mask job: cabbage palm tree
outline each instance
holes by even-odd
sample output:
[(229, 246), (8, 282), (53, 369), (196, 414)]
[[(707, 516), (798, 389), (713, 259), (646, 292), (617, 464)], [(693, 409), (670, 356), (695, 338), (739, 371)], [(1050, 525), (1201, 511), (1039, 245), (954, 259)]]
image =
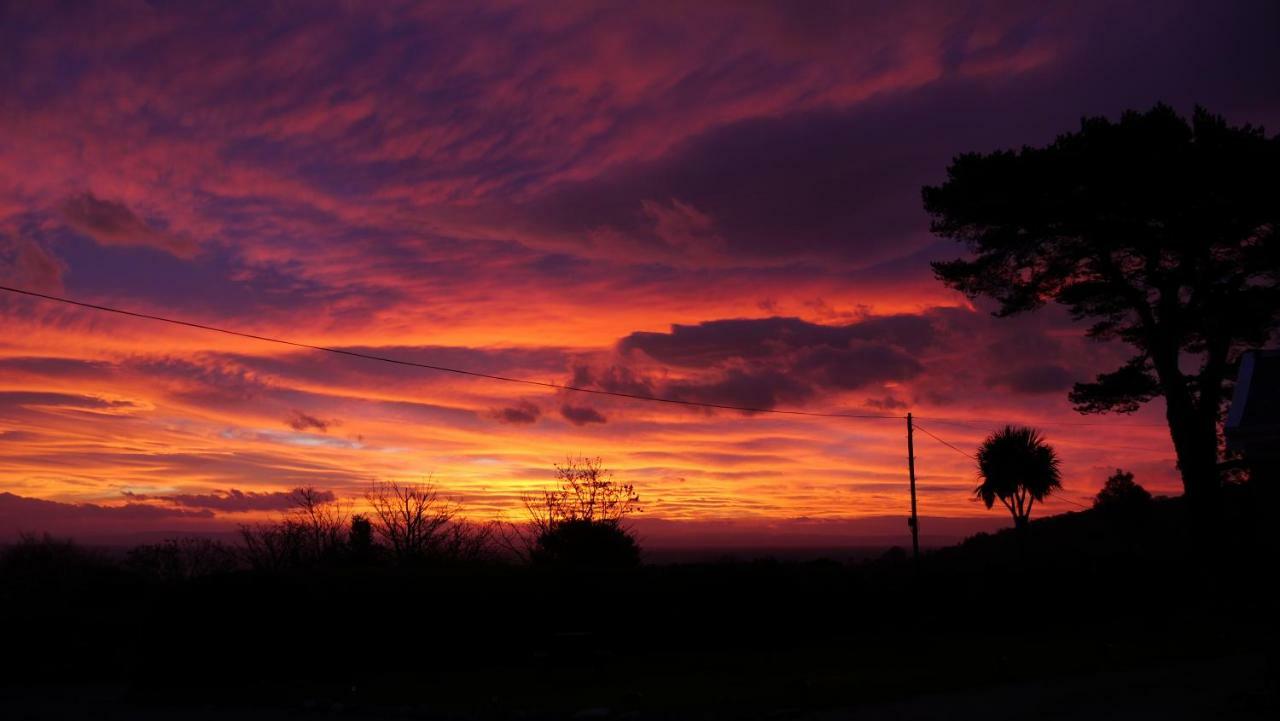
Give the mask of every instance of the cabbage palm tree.
[(1037, 430), (1027, 427), (1007, 426), (988, 437), (979, 447), (977, 456), (980, 484), (975, 490), (975, 495), (983, 501), (989, 510), (997, 498), (1012, 514), (1016, 528), (1022, 529), (1028, 523), (1033, 505), (1061, 487), (1060, 463), (1055, 451)]

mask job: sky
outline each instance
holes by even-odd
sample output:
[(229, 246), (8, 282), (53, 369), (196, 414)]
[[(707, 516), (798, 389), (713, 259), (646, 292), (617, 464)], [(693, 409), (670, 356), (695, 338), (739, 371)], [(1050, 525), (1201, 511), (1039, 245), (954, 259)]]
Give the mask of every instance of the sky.
[[(1280, 129), (1280, 6), (1272, 2), (1170, 2), (1154, 3), (871, 2), (851, 3), (400, 3), (0, 2), (0, 284), (289, 340), (498, 375), (699, 402), (856, 415), (916, 415), (924, 429), (968, 453), (1001, 422), (1036, 424), (1063, 456), (1065, 492), (1042, 512), (1074, 511), (1120, 466), (1155, 493), (1180, 492), (1160, 403), (1131, 416), (1078, 416), (1065, 391), (1129, 357), (1123, 346), (1094, 343), (1058, 308), (1001, 320), (933, 279), (928, 261), (958, 257), (962, 248), (930, 233), (919, 190), (942, 181), (955, 154), (1046, 144), (1087, 117), (1167, 103), (1188, 114), (1197, 102), (1232, 121)], [(270, 517), (301, 484), (357, 499), (371, 480), (431, 481), (475, 518), (519, 518), (520, 494), (549, 485), (554, 463), (572, 455), (598, 456), (643, 497), (640, 530), (652, 543), (826, 542), (906, 537), (906, 423), (899, 418), (815, 418), (678, 407), (437, 373), (121, 317), (0, 292), (0, 533), (47, 530), (84, 536), (214, 531)], [(974, 461), (920, 433), (915, 449), (925, 539), (1006, 522), (973, 500)]]

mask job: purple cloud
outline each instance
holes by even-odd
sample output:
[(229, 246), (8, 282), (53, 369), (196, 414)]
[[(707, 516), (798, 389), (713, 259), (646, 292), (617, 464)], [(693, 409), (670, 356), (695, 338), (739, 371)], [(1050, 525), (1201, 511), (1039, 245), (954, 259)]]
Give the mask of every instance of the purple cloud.
[(560, 410), (562, 416), (571, 423), (576, 426), (583, 426), (595, 423), (602, 424), (607, 422), (606, 417), (593, 408), (585, 406), (576, 406), (568, 404), (563, 404)]
[(214, 518), (211, 510), (191, 510), (131, 502), (121, 506), (106, 506), (88, 503), (67, 503), (21, 496), (7, 492), (0, 492), (0, 534), (44, 531), (65, 533), (69, 531), (82, 532), (109, 527), (134, 528), (140, 525), (171, 521), (187, 521)]
[(92, 193), (86, 192), (66, 199), (60, 207), (63, 216), (72, 227), (89, 236), (102, 245), (135, 246), (151, 247), (184, 258), (192, 257), (197, 251), (196, 243), (187, 238), (181, 237), (153, 228), (122, 203), (97, 198)]
[[(294, 506), (297, 499), (297, 490), (269, 492), (248, 492), (235, 489), (224, 491), (217, 491), (201, 494), (175, 494), (161, 495), (139, 494), (126, 491), (124, 495), (128, 498), (139, 501), (154, 501), (187, 508), (195, 508), (228, 513), (237, 513), (253, 511), (283, 510)], [(316, 495), (318, 501), (333, 501), (337, 497), (330, 491), (319, 491)]]
[(327, 420), (323, 420), (295, 409), (290, 416), (285, 420), (286, 425), (296, 431), (302, 432), (309, 430), (319, 431), (321, 433), (327, 433), (330, 427), (336, 421)]
[(1078, 378), (1068, 369), (1056, 364), (1043, 364), (1016, 368), (1006, 373), (992, 376), (988, 382), (991, 386), (1005, 388), (1015, 393), (1032, 395), (1037, 394), (1060, 393), (1070, 388)]
[(541, 407), (529, 401), (522, 401), (516, 405), (497, 409), (492, 412), (493, 417), (504, 423), (520, 425), (536, 423), (541, 414)]

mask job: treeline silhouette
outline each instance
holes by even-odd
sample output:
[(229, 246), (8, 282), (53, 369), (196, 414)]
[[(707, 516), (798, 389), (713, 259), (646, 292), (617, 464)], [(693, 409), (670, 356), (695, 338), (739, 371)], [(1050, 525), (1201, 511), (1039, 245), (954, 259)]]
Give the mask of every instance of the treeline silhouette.
[[(224, 546), (221, 555), (237, 563), (263, 572), (324, 566), (392, 564), (411, 565), (485, 560), (493, 553), (492, 542), (494, 524), (476, 524), (461, 517), (459, 505), (441, 497), (431, 483), (372, 482), (365, 494), (369, 513), (353, 513), (351, 501), (336, 498), (311, 487), (298, 488), (292, 493), (293, 506), (276, 522), (241, 526), (239, 546)], [(188, 550), (181, 546), (164, 546), (171, 553)]]
[[(1124, 471), (1112, 476), (1091, 509), (1051, 517), (926, 553), (918, 572), (899, 548), (865, 562), (755, 560), (642, 566), (624, 520), (640, 503), (635, 490), (614, 482), (596, 460), (559, 466), (556, 487), (526, 499), (542, 516), (518, 529), (466, 524), (456, 503), (444, 500), (428, 484), (370, 487), (388, 506), (362, 514), (319, 493), (305, 493), (277, 522), (244, 529), (257, 545), (185, 539), (143, 545), (121, 556), (43, 536), (28, 536), (0, 552), (0, 604), (10, 645), (0, 661), (0, 683), (116, 688), (108, 702), (131, 710), (211, 706), (235, 715), (248, 708), (380, 717), (556, 718), (600, 708), (647, 717), (675, 708), (734, 717), (766, 708), (821, 708), (992, 684), (1018, 684), (1065, 676), (1244, 659), (1252, 676), (1201, 679), (1232, 690), (1263, 676), (1275, 639), (1274, 614), (1263, 571), (1274, 554), (1270, 520), (1247, 485), (1226, 488), (1230, 532), (1210, 547), (1188, 531), (1183, 499), (1151, 498)], [(595, 534), (578, 546), (585, 523), (613, 529), (630, 540), (601, 542)], [(1261, 685), (1255, 703), (1270, 703)]]
[[(208, 538), (177, 538), (130, 548), (122, 565), (131, 571), (169, 580), (181, 580), (244, 569), (267, 573), (334, 568), (377, 567), (419, 568), (428, 566), (515, 563), (564, 568), (634, 568), (640, 564), (640, 545), (625, 519), (640, 510), (640, 498), (631, 484), (616, 482), (600, 458), (572, 457), (555, 466), (555, 486), (522, 496), (527, 520), (475, 522), (466, 518), (461, 504), (442, 495), (432, 482), (373, 481), (364, 492), (365, 512), (355, 512), (353, 501), (313, 487), (300, 487), (290, 492), (290, 506), (274, 521), (241, 525), (238, 544)], [(44, 536), (24, 535), (14, 553), (50, 554), (50, 560), (83, 551), (73, 544)]]

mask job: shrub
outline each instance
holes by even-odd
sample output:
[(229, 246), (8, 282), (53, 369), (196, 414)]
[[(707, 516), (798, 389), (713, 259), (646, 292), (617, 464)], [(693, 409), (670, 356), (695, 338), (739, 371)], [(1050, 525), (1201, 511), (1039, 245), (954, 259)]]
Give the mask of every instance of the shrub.
[(556, 524), (537, 536), (530, 554), (530, 559), (535, 565), (548, 566), (590, 568), (626, 568), (638, 566), (640, 559), (640, 548), (634, 537), (616, 523), (572, 520)]
[(1134, 474), (1117, 468), (1095, 497), (1093, 506), (1100, 511), (1113, 514), (1131, 514), (1143, 512), (1151, 506), (1152, 496), (1147, 490), (1133, 480)]
[(562, 465), (555, 465), (557, 487), (525, 495), (523, 501), (530, 519), (526, 527), (511, 526), (504, 542), (507, 547), (536, 565), (547, 565), (632, 567), (639, 563), (639, 546), (632, 532), (624, 524), (628, 516), (641, 510), (639, 497), (631, 484), (614, 482), (611, 471), (604, 468), (601, 458), (571, 457)]

